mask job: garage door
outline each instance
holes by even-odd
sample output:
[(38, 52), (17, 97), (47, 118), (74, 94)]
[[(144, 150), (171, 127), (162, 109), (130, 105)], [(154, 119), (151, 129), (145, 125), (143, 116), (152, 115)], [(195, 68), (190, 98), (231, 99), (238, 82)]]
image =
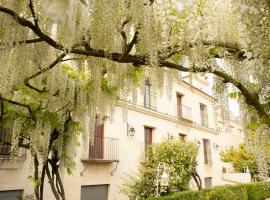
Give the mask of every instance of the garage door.
[(0, 200), (21, 200), (22, 198), (23, 190), (11, 190), (7, 191), (0, 191)]
[(81, 200), (108, 200), (108, 185), (93, 185), (89, 186), (82, 186), (81, 189)]

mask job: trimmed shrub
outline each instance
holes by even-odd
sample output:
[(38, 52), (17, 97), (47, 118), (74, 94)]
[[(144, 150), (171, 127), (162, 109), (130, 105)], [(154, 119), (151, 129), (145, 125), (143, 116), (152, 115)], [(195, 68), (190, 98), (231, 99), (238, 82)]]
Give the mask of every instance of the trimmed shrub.
[(153, 197), (148, 200), (203, 200), (202, 195), (202, 193), (198, 191), (182, 191), (184, 192), (175, 193), (175, 194), (171, 196), (157, 197)]
[[(127, 195), (130, 200), (144, 200), (149, 198), (155, 196), (156, 191), (157, 169), (158, 164), (162, 162), (166, 164), (166, 172), (170, 175), (169, 183), (169, 187), (165, 189), (166, 188), (159, 187), (159, 193), (163, 196), (173, 195), (177, 192), (188, 190), (188, 184), (191, 177), (192, 172), (196, 170), (197, 163), (196, 159), (197, 155), (197, 147), (194, 143), (188, 142), (183, 143), (179, 141), (173, 140), (168, 140), (160, 143), (154, 144), (149, 147), (147, 152), (147, 156), (145, 162), (140, 166), (138, 174), (129, 175), (125, 178), (125, 182), (121, 188), (121, 192)], [(162, 170), (161, 168), (159, 175), (159, 179), (161, 178)]]
[(270, 197), (270, 182), (258, 182), (260, 183), (255, 183), (245, 184), (245, 186), (248, 196), (248, 200), (265, 200), (265, 199)]
[(227, 186), (222, 186), (214, 187), (213, 189), (209, 190), (204, 190), (202, 191), (203, 195), (201, 196), (205, 197), (202, 199), (209, 200), (248, 200), (248, 196), (245, 187), (241, 185), (225, 185)]
[(234, 185), (230, 185), (218, 186), (211, 189), (204, 189), (200, 191), (188, 191), (176, 193), (170, 196), (164, 197), (157, 197), (149, 199), (150, 200), (265, 200), (265, 199), (270, 197), (270, 182), (257, 182), (255, 183), (242, 184)]

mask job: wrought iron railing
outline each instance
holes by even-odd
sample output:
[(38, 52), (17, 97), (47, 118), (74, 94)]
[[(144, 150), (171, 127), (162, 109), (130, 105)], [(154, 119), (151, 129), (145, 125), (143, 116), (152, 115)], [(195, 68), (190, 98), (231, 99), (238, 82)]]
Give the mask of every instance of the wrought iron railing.
[(11, 147), (10, 138), (9, 136), (11, 135), (11, 131), (7, 129), (1, 129), (0, 132), (0, 155), (10, 155), (11, 151)]
[(205, 115), (201, 114), (200, 118), (201, 116), (201, 126), (208, 127), (209, 126), (208, 123), (208, 115)]
[(144, 94), (143, 97), (143, 106), (146, 108), (153, 110), (157, 110), (157, 101), (156, 103), (157, 98), (156, 95), (152, 94)]
[(9, 145), (2, 145), (4, 146), (0, 146), (0, 155), (10, 155), (11, 153), (10, 149), (11, 151), (11, 146)]
[(118, 161), (119, 159), (119, 140), (114, 138), (100, 137), (95, 136), (94, 138), (90, 140), (89, 147), (88, 158), (85, 159), (92, 160), (101, 160), (114, 161)]
[[(11, 155), (11, 145), (0, 145), (0, 160), (1, 158), (2, 157), (10, 157)], [(26, 149), (20, 148), (19, 148), (15, 155), (12, 156), (16, 156), (13, 158), (20, 159), (25, 159), (26, 157)]]
[(181, 104), (177, 104), (177, 117), (180, 118), (186, 119), (192, 121), (192, 109), (188, 107)]

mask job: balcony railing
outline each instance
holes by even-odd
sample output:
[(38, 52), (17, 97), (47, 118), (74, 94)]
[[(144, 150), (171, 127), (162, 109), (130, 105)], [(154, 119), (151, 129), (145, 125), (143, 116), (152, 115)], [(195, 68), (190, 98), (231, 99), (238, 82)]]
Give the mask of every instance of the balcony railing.
[(11, 146), (9, 145), (3, 145), (1, 146), (0, 147), (0, 155), (10, 155), (11, 153)]
[(119, 141), (118, 139), (103, 137), (99, 137), (95, 136), (92, 140), (90, 140), (88, 152), (85, 152), (84, 155), (88, 155), (88, 157), (82, 159), (82, 160), (93, 161), (106, 161), (111, 162), (120, 160), (119, 159)]
[(222, 179), (229, 182), (238, 183), (250, 183), (251, 181), (251, 177), (250, 173), (223, 173), (222, 175)]
[(201, 114), (200, 118), (201, 116), (201, 126), (208, 127), (208, 115), (203, 115)]
[(156, 99), (157, 99), (156, 95), (150, 94), (144, 94), (143, 99), (143, 106), (146, 108), (153, 110), (157, 110), (157, 104)]
[(186, 119), (192, 121), (192, 109), (188, 107), (181, 104), (178, 104), (177, 107), (177, 114), (178, 118), (181, 118)]

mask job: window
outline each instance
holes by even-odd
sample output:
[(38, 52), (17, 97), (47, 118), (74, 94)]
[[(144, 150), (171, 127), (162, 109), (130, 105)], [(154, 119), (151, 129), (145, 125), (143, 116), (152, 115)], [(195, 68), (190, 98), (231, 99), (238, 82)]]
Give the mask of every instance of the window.
[(148, 79), (145, 83), (144, 88), (144, 107), (149, 108), (151, 108), (151, 94), (150, 96), (151, 92), (151, 85), (149, 80)]
[(228, 132), (231, 133), (235, 132), (234, 131), (234, 126), (231, 126), (230, 124)]
[(181, 142), (185, 142), (186, 140), (186, 135), (181, 133), (179, 133), (179, 139)]
[(238, 132), (241, 137), (242, 135), (242, 130), (240, 129), (238, 129)]
[(212, 164), (211, 150), (210, 141), (209, 139), (203, 139), (203, 143), (204, 157), (204, 163), (207, 164)]
[(151, 146), (152, 143), (152, 130), (154, 129), (147, 127), (144, 128), (145, 138), (145, 151), (147, 154), (147, 150), (150, 144)]
[(0, 199), (3, 200), (21, 200), (23, 197), (23, 190), (7, 190), (5, 191), (0, 191)]
[(218, 131), (222, 131), (223, 127), (223, 123), (220, 121), (218, 121), (218, 128), (217, 126), (218, 130)]
[(4, 130), (0, 130), (0, 155), (10, 155), (11, 144), (10, 140), (11, 141), (10, 135), (11, 137), (10, 131), (6, 129), (2, 129)]
[(181, 94), (177, 94), (177, 114), (178, 118), (182, 118), (182, 95)]
[(212, 177), (206, 177), (204, 178), (205, 182), (205, 188), (211, 188), (212, 186)]
[(200, 109), (201, 123), (202, 126), (208, 127), (208, 117), (207, 110), (207, 106), (201, 103), (200, 104)]

